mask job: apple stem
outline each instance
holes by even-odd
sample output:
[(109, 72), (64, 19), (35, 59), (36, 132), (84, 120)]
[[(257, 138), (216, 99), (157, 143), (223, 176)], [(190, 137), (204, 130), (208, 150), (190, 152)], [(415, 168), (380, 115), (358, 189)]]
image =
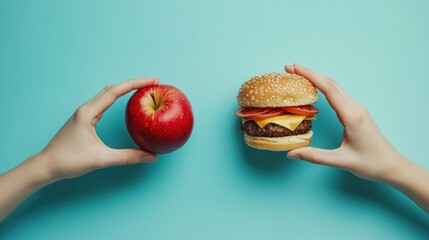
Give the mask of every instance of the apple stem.
[(157, 102), (156, 102), (154, 93), (152, 92), (151, 91), (150, 95), (153, 101), (155, 108), (156, 111), (159, 107), (158, 105), (157, 107)]

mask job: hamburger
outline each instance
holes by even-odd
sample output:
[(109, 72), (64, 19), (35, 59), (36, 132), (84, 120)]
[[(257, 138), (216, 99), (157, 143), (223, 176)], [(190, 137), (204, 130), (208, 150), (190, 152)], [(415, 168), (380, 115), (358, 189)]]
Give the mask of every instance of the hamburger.
[(244, 133), (244, 139), (247, 145), (261, 150), (282, 151), (288, 151), (297, 148), (309, 145), (313, 137), (312, 122), (319, 110), (310, 104), (317, 102), (317, 91), (310, 81), (303, 77), (295, 74), (272, 72), (274, 73), (266, 73), (254, 76), (243, 84), (240, 88), (237, 97), (237, 104), (242, 107), (236, 111), (236, 115), (242, 118), (241, 125), (241, 129)]

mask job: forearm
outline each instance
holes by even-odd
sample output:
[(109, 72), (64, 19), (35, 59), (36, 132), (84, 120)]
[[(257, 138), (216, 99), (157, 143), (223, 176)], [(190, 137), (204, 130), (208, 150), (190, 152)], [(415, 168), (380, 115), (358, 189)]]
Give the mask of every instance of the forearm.
[(413, 162), (403, 158), (400, 167), (397, 172), (395, 176), (384, 181), (389, 185), (397, 189), (406, 195), (428, 213), (429, 213), (429, 171), (416, 164)]
[(4, 219), (24, 200), (31, 194), (49, 183), (50, 181), (49, 175), (43, 167), (39, 166), (38, 155), (36, 155), (31, 157), (17, 167), (8, 172), (7, 172), (0, 176), (0, 223)]

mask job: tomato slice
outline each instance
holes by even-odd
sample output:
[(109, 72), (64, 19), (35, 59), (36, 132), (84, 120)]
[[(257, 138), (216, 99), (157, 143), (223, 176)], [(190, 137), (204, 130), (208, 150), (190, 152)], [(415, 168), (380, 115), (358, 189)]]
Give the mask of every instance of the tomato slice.
[(236, 111), (236, 115), (240, 117), (249, 117), (262, 114), (267, 112), (271, 110), (271, 108), (259, 108), (247, 107), (243, 107)]
[(271, 108), (269, 111), (255, 115), (249, 117), (255, 120), (261, 120), (278, 116), (284, 115), (285, 113), (282, 109), (278, 108)]
[(298, 115), (308, 116), (312, 116), (318, 113), (319, 111), (319, 109), (311, 105), (303, 105), (303, 106), (285, 107), (280, 108), (283, 110), (283, 111)]

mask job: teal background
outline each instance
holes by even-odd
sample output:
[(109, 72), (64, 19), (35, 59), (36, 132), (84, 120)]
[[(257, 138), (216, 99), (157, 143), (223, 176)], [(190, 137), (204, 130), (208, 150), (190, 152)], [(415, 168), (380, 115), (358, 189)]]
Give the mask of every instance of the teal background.
[[(285, 154), (253, 150), (244, 145), (235, 112), (237, 108), (235, 97), (240, 85), (252, 75), (264, 72), (281, 71), (284, 64), (300, 63), (333, 77), (355, 99), (366, 106), (386, 136), (402, 154), (429, 169), (427, 153), (429, 65), (429, 1), (422, 1), (178, 1), (38, 1), (0, 0), (0, 173), (6, 172), (42, 149), (78, 106), (86, 101), (107, 85), (138, 76), (158, 76), (161, 82), (179, 87), (191, 100), (195, 116), (194, 131), (188, 143), (178, 151), (160, 156), (158, 163), (116, 167), (96, 171), (79, 178), (60, 181), (44, 188), (30, 197), (0, 225), (0, 239), (304, 239), (427, 239), (429, 235), (429, 217), (398, 191), (377, 183), (362, 180), (344, 171), (288, 159)], [(117, 101), (105, 114), (96, 130), (109, 147), (135, 147), (128, 134), (124, 122), (124, 110), (130, 93)], [(318, 120), (314, 122), (315, 137), (312, 146), (335, 149), (341, 141), (342, 128), (324, 97), (320, 94)]]

